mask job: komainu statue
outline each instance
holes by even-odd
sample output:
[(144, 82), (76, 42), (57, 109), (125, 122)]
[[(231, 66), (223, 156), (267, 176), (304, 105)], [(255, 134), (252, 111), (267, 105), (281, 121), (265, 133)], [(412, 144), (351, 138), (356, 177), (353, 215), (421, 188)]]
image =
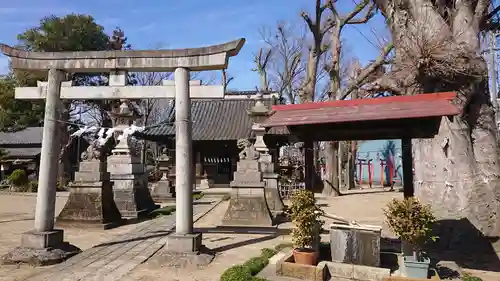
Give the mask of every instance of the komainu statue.
[(255, 160), (259, 159), (260, 155), (261, 154), (257, 151), (256, 151), (253, 145), (249, 140), (245, 139), (239, 139), (237, 142), (237, 147), (242, 150), (239, 154), (239, 159), (242, 160), (244, 159)]
[(101, 160), (102, 149), (97, 140), (94, 140), (88, 147), (81, 155), (82, 162), (83, 161), (88, 161), (97, 160)]

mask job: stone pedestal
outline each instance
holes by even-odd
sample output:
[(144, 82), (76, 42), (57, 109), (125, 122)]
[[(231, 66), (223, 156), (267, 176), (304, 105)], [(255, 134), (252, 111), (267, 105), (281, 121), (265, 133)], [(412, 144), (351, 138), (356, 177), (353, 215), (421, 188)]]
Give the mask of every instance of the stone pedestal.
[(165, 245), (165, 250), (169, 252), (182, 253), (197, 253), (200, 251), (202, 244), (202, 234), (198, 233), (182, 234), (173, 233), (167, 236), (167, 241)]
[(265, 189), (265, 194), (267, 203), (269, 208), (274, 215), (278, 215), (284, 211), (284, 204), (278, 190), (278, 183), (279, 175), (274, 172), (274, 163), (270, 154), (265, 153), (260, 155), (259, 161), (263, 172), (263, 179), (266, 184)]
[(151, 191), (151, 195), (155, 201), (160, 202), (170, 201), (175, 199), (175, 188), (172, 181), (169, 177), (171, 171), (170, 166), (170, 162), (171, 158), (168, 155), (168, 151), (165, 147), (162, 152), (161, 156), (156, 159), (158, 163), (158, 167), (162, 174), (162, 178), (158, 182), (153, 184)]
[(81, 252), (80, 249), (68, 243), (63, 241), (63, 230), (59, 229), (54, 229), (49, 231), (32, 231), (26, 232), (21, 235), (21, 245), (3, 256), (1, 260), (2, 264), (14, 264), (25, 263), (36, 266), (53, 265), (61, 262)]
[(332, 261), (337, 262), (376, 267), (380, 266), (380, 248), (381, 228), (372, 226), (356, 226), (340, 224), (332, 224), (330, 228), (330, 238)]
[(199, 186), (199, 189), (203, 190), (204, 189), (208, 189), (213, 187), (213, 183), (214, 184), (212, 179), (205, 178), (207, 177), (205, 176), (206, 177), (202, 179)]
[(214, 254), (209, 252), (207, 249), (202, 246), (202, 234), (198, 233), (180, 234), (174, 233), (167, 236), (167, 240), (165, 245), (149, 262), (153, 264), (157, 264), (162, 267), (169, 266), (167, 267), (182, 268), (195, 268), (207, 266), (214, 259)]
[(222, 222), (222, 226), (244, 226), (269, 227), (273, 225), (273, 218), (266, 201), (265, 190), (265, 185), (260, 168), (260, 164), (257, 159), (241, 159), (237, 164), (237, 170), (234, 174), (234, 180), (230, 185), (232, 189), (229, 205)]
[(175, 189), (170, 180), (168, 179), (166, 174), (164, 174), (161, 180), (156, 183), (153, 184), (151, 191), (151, 195), (153, 199), (157, 202), (163, 202), (175, 200)]
[(114, 153), (108, 159), (108, 170), (110, 173), (110, 177), (113, 182), (114, 201), (122, 217), (128, 219), (137, 219), (148, 214), (159, 206), (155, 204), (149, 191), (148, 187), (144, 185), (143, 177), (144, 175), (144, 166), (136, 161), (132, 161), (136, 158), (129, 154)]
[(66, 203), (63, 209), (60, 213), (56, 221), (57, 225), (77, 225), (81, 224), (86, 227), (94, 224), (106, 228), (111, 228), (120, 224), (121, 220), (121, 216), (113, 198), (113, 192), (109, 174), (105, 163), (95, 159), (90, 161), (84, 161), (80, 163), (79, 171), (75, 173), (75, 181), (69, 185), (70, 194)]

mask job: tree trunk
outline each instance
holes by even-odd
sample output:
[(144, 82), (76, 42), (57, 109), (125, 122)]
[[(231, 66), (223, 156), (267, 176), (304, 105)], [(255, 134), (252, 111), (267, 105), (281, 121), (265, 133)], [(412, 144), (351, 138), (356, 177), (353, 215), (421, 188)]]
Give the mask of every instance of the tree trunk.
[(329, 141), (325, 142), (324, 151), (326, 165), (325, 166), (325, 177), (323, 185), (323, 189), (322, 194), (329, 196), (339, 196), (338, 176), (337, 161), (338, 160), (337, 153), (337, 146), (338, 142), (333, 142)]
[[(413, 140), (415, 193), (424, 203), (430, 203), (438, 218), (445, 220), (454, 229), (451, 234), (455, 238), (474, 228), (487, 236), (500, 236), (500, 169), (497, 150), (497, 130), (487, 88), (488, 83), (486, 64), (480, 55), (479, 44), (479, 25), (476, 20), (482, 16), (478, 15), (470, 1), (459, 1), (449, 7), (440, 7), (446, 4), (432, 4), (426, 1), (408, 1), (408, 5), (393, 5), (393, 1), (375, 0), (378, 7), (387, 18), (395, 44), (396, 55), (394, 69), (398, 69), (383, 79), (396, 81), (405, 88), (403, 93), (414, 94), (449, 91), (457, 91), (456, 104), (464, 109), (462, 115), (449, 118), (443, 116), (438, 134), (432, 139)], [(441, 237), (442, 242), (450, 243), (449, 239)]]
[(317, 80), (317, 75), (319, 59), (319, 53), (312, 48), (309, 52), (309, 56), (307, 64), (307, 68), (305, 82), (300, 94), (300, 99), (301, 103), (312, 102), (314, 101), (315, 92)]

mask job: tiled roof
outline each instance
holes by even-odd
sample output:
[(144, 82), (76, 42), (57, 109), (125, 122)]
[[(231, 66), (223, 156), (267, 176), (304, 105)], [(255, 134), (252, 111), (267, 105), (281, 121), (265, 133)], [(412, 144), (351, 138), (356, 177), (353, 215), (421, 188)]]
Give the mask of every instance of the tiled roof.
[(411, 96), (399, 96), (364, 99), (334, 101), (302, 104), (284, 105), (276, 105), (271, 108), (276, 112), (271, 117), (267, 119), (264, 125), (265, 127), (284, 126), (292, 126), (318, 124), (333, 123), (343, 123), (368, 121), (392, 120), (444, 116), (451, 116), (459, 114), (460, 109), (451, 102), (457, 95), (453, 92), (446, 92), (444, 93), (423, 94)]
[(21, 144), (27, 145), (30, 144), (41, 144), (42, 140), (43, 132), (43, 127), (29, 127), (23, 130), (15, 132), (0, 132), (0, 145)]
[(7, 159), (12, 158), (17, 158), (19, 157), (24, 158), (28, 158), (35, 157), (41, 153), (41, 148), (4, 148), (7, 153), (6, 157)]
[[(252, 122), (246, 111), (255, 104), (255, 99), (215, 99), (213, 100), (192, 100), (191, 112), (193, 124), (193, 140), (236, 140), (242, 138), (252, 138), (251, 128)], [(175, 105), (172, 101), (169, 107), (165, 109), (165, 116), (162, 121), (163, 125), (159, 125), (153, 126), (145, 130), (142, 134), (146, 136), (171, 136), (175, 135), (175, 127), (173, 123), (175, 119)], [(288, 134), (285, 128), (275, 128), (268, 133), (273, 134)], [(273, 103), (271, 99), (266, 99), (262, 101), (270, 108)]]

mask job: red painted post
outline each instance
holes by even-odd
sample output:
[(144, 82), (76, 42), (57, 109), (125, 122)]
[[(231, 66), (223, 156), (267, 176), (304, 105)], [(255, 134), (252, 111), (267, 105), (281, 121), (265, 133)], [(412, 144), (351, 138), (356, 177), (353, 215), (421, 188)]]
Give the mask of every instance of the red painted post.
[(370, 188), (372, 187), (373, 179), (373, 171), (372, 167), (373, 165), (372, 163), (373, 159), (369, 159), (367, 164), (368, 166), (368, 170), (369, 184)]
[(359, 183), (360, 187), (362, 186), (362, 182), (363, 182), (362, 178), (363, 174), (362, 175), (363, 167), (362, 169), (364, 159), (358, 159), (359, 169)]
[(380, 161), (380, 183), (383, 188), (384, 185), (384, 166), (386, 165), (384, 160), (382, 159), (378, 160)]

